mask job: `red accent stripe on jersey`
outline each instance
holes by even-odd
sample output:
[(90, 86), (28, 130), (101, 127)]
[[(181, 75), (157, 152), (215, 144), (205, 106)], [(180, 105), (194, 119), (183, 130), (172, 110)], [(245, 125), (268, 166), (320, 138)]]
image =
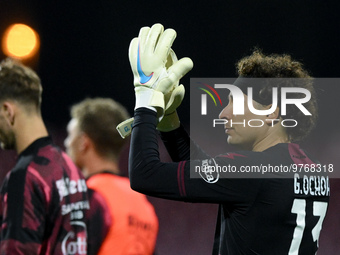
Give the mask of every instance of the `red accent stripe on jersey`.
[(47, 203), (49, 203), (51, 202), (51, 198), (50, 193), (51, 195), (51, 190), (50, 186), (45, 180), (36, 170), (36, 169), (31, 166), (28, 166), (27, 171), (28, 172), (32, 174), (36, 179), (40, 181), (43, 185), (42, 186), (43, 191), (44, 189), (44, 194), (46, 198)]
[(233, 153), (229, 153), (225, 155), (220, 155), (220, 157), (224, 157), (228, 158), (233, 159), (237, 156), (238, 157), (248, 157), (246, 156), (241, 154)]
[(287, 145), (289, 146), (288, 147), (289, 153), (291, 157), (295, 164), (301, 164), (308, 165), (315, 164), (304, 152), (299, 146), (298, 144), (291, 143)]
[(181, 180), (182, 186), (183, 196), (186, 196), (185, 181), (184, 169), (185, 167), (186, 161), (183, 161), (183, 162), (181, 170)]
[(185, 184), (184, 179), (184, 173), (185, 161), (180, 161), (178, 167), (177, 174), (177, 178), (179, 190), (180, 195), (182, 196), (186, 196)]

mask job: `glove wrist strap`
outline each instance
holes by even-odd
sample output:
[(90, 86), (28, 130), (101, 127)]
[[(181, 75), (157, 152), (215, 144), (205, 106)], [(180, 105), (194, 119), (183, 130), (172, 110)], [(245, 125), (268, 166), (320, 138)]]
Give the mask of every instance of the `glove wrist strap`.
[(153, 110), (157, 112), (157, 117), (160, 118), (164, 115), (164, 96), (162, 92), (152, 89), (144, 87), (138, 86), (139, 87), (135, 87), (135, 93), (136, 97), (135, 110), (139, 108), (144, 107)]

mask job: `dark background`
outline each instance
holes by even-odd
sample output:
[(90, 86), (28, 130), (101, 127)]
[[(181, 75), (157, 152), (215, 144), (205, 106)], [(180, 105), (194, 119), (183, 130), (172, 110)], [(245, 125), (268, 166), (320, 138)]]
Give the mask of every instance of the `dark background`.
[[(131, 73), (127, 54), (130, 40), (137, 35), (141, 26), (150, 26), (157, 22), (175, 29), (178, 35), (173, 47), (178, 57), (190, 56), (194, 63), (194, 68), (182, 81), (189, 91), (190, 77), (236, 77), (235, 62), (250, 53), (254, 47), (262, 48), (265, 53), (287, 53), (297, 60), (302, 61), (314, 77), (338, 77), (340, 68), (339, 59), (340, 55), (339, 44), (339, 1), (307, 1), (303, 0), (267, 1), (217, 1), (116, 1), (112, 0), (54, 1), (27, 1), (9, 0), (0, 2), (0, 34), (12, 23), (21, 22), (32, 26), (40, 35), (41, 47), (38, 55), (25, 63), (34, 68), (40, 76), (44, 88), (42, 110), (45, 121), (54, 139), (61, 147), (65, 134), (65, 127), (69, 119), (69, 106), (87, 97), (111, 97), (125, 105), (132, 115), (134, 104), (134, 96)], [(160, 231), (157, 248), (158, 254), (210, 254), (213, 240), (216, 212), (216, 205), (188, 204), (151, 198), (160, 219)], [(304, 144), (315, 152), (322, 152), (329, 159), (338, 160), (340, 134), (338, 128), (339, 102), (337, 98), (340, 90), (337, 86), (331, 91), (323, 91), (319, 97), (324, 106), (321, 110), (321, 121), (313, 136), (313, 143), (308, 141)], [(338, 180), (332, 180), (332, 199), (321, 236), (319, 255), (338, 254), (340, 247), (337, 243), (340, 238), (340, 219), (338, 215), (340, 191)], [(1, 180), (15, 161), (15, 153), (0, 151)], [(189, 125), (189, 94), (178, 111), (184, 125)], [(126, 171), (127, 152), (124, 151), (121, 162), (122, 171)], [(0, 58), (6, 57), (0, 52)]]

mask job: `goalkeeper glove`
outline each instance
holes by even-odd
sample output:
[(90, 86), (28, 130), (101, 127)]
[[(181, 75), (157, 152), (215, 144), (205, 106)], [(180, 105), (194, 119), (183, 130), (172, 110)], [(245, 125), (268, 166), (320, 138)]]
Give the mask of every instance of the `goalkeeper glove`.
[[(173, 65), (168, 69), (166, 64), (169, 54), (176, 56), (170, 52), (172, 44), (176, 36), (176, 32), (172, 29), (168, 29), (163, 32), (163, 26), (160, 24), (155, 24), (150, 28), (145, 26), (140, 30), (139, 37), (132, 40), (130, 44), (129, 53), (129, 58), (132, 71), (134, 75), (134, 80), (136, 100), (135, 110), (141, 107), (152, 109), (157, 111), (157, 116), (161, 119), (164, 114), (164, 108), (171, 108), (173, 100), (170, 93), (169, 100), (170, 104), (165, 105), (164, 100), (164, 95), (175, 89), (174, 87), (177, 83), (177, 91), (184, 87), (178, 86), (178, 82), (180, 78), (192, 69), (193, 64), (190, 58), (183, 58), (179, 61), (175, 60)], [(127, 136), (131, 131), (132, 120), (130, 119), (118, 125), (117, 129), (123, 137)]]
[[(165, 111), (164, 116), (158, 124), (156, 129), (162, 132), (168, 132), (173, 130), (179, 127), (180, 126), (180, 122), (177, 113), (176, 109), (178, 108), (184, 98), (185, 90), (183, 84), (179, 85), (179, 81), (178, 79), (172, 87), (172, 91), (171, 91), (164, 95), (165, 107)], [(168, 57), (167, 66), (171, 66), (172, 65), (178, 61), (176, 56), (172, 49)]]
[(176, 36), (176, 32), (172, 29), (168, 29), (163, 32), (163, 26), (160, 24), (156, 24), (151, 27), (143, 27), (140, 31), (138, 38), (134, 38), (131, 42), (129, 50), (129, 58), (132, 71), (134, 75), (134, 80), (136, 99), (136, 104), (135, 109), (140, 107), (155, 108), (157, 111), (157, 115), (160, 119), (164, 114), (164, 99), (163, 94), (167, 94), (172, 88), (173, 84), (177, 81), (191, 69), (193, 65), (191, 59), (187, 58), (183, 58), (172, 65), (168, 70), (166, 66), (167, 59), (173, 42)]
[[(167, 132), (177, 128), (180, 124), (178, 116), (176, 110), (181, 103), (184, 97), (185, 90), (183, 85), (179, 85), (179, 81), (176, 81), (172, 86), (172, 90), (165, 95), (164, 94), (165, 107), (165, 111), (164, 116), (161, 121), (157, 126), (157, 129), (162, 132)], [(132, 126), (134, 119), (133, 117), (127, 120), (126, 120), (121, 123), (116, 127), (118, 131), (122, 138), (129, 136), (132, 130)], [(171, 49), (167, 59), (166, 66), (167, 71), (174, 63), (178, 61), (177, 57), (173, 50)]]

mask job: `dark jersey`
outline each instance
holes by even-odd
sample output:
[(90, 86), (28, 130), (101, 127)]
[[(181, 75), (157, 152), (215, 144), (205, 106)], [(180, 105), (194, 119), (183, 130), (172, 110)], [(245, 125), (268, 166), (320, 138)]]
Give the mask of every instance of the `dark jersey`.
[(87, 244), (88, 250), (87, 248), (88, 255), (97, 255), (101, 247), (103, 242), (107, 236), (108, 233), (113, 222), (113, 220), (110, 214), (109, 208), (107, 205), (104, 197), (93, 189), (88, 187), (88, 193), (90, 205), (90, 210), (87, 210), (86, 217), (88, 233), (88, 237)]
[(279, 165), (310, 164), (318, 162), (309, 156), (295, 144), (279, 144), (261, 152), (242, 151), (234, 153), (229, 153), (211, 158), (197, 147), (190, 151), (190, 140), (184, 129), (180, 128), (174, 131), (164, 134), (162, 138), (171, 156), (177, 163), (164, 163), (159, 160), (156, 128), (157, 120), (154, 112), (146, 109), (138, 109), (135, 113), (135, 118), (131, 141), (129, 165), (129, 171), (132, 188), (149, 195), (170, 199), (194, 202), (216, 203), (220, 205), (217, 222), (213, 254), (229, 255), (244, 254), (315, 254), (318, 247), (318, 241), (324, 217), (326, 213), (330, 194), (328, 177), (322, 173), (308, 176), (301, 173), (293, 174), (291, 178), (282, 178), (278, 175), (273, 174), (272, 178), (226, 178), (226, 176), (202, 174), (200, 178), (190, 178), (190, 170), (204, 166), (226, 166), (231, 165), (240, 170), (242, 166)]
[(0, 249), (2, 254), (20, 254), (24, 255), (31, 254), (78, 254), (87, 254), (87, 226), (84, 216), (89, 207), (86, 182), (80, 172), (71, 161), (69, 157), (53, 144), (48, 136), (35, 141), (19, 155), (16, 166), (8, 173), (1, 189), (0, 209), (1, 239)]

